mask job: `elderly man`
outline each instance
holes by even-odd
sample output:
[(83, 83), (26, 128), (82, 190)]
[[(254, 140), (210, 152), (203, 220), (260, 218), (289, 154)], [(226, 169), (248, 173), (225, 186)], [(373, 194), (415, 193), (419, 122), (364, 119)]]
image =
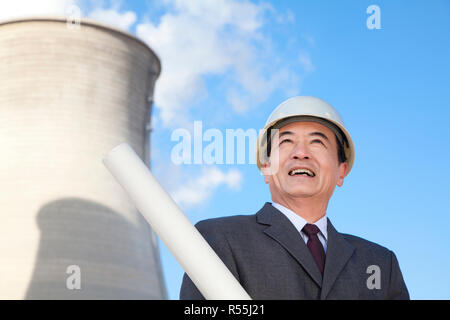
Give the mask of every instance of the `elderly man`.
[[(326, 215), (327, 207), (336, 185), (341, 186), (352, 167), (355, 155), (353, 142), (336, 110), (323, 100), (313, 97), (302, 96), (289, 99), (281, 104), (273, 111), (259, 137), (257, 145), (257, 163), (271, 192), (272, 203), (267, 203), (254, 215), (225, 217), (202, 221), (195, 225), (214, 250), (253, 299), (410, 299), (395, 254), (386, 248), (358, 237), (337, 232)], [(185, 273), (180, 294), (180, 299), (202, 299), (203, 297)]]

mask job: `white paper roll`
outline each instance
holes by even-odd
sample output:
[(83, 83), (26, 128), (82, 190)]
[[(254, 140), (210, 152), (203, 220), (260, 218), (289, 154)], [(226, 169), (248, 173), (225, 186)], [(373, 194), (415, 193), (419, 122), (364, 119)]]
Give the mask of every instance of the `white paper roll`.
[(127, 143), (122, 143), (111, 150), (102, 161), (120, 184), (125, 189), (137, 208), (177, 260), (206, 299), (213, 300), (250, 300), (250, 297), (194, 226), (190, 222), (170, 196), (160, 185), (144, 163)]

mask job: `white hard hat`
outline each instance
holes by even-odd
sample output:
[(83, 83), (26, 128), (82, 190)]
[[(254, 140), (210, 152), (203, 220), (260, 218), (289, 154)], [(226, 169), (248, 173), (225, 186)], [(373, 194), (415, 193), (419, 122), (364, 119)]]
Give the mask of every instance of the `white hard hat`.
[(280, 128), (279, 125), (285, 125), (292, 122), (299, 121), (312, 121), (320, 123), (330, 128), (336, 135), (343, 146), (348, 165), (346, 176), (350, 172), (354, 162), (355, 152), (353, 141), (345, 127), (342, 119), (336, 110), (326, 102), (318, 98), (310, 96), (297, 96), (289, 99), (278, 105), (270, 115), (263, 130), (260, 131), (256, 147), (256, 159), (258, 168), (261, 170), (268, 161), (267, 148), (267, 133), (269, 128)]

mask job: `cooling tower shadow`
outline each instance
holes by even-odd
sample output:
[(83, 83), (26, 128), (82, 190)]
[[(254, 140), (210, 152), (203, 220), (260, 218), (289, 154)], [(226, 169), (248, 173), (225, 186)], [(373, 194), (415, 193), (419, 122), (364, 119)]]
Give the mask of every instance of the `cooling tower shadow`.
[[(158, 250), (149, 227), (143, 218), (136, 211), (136, 221), (132, 223), (126, 219), (120, 214), (103, 205), (87, 200), (76, 198), (66, 198), (48, 203), (42, 207), (37, 216), (37, 222), (41, 233), (34, 271), (26, 295), (26, 299), (166, 299), (166, 293), (159, 260)], [(74, 288), (72, 279), (79, 276), (80, 289)], [(79, 273), (67, 269), (70, 265), (79, 267)]]

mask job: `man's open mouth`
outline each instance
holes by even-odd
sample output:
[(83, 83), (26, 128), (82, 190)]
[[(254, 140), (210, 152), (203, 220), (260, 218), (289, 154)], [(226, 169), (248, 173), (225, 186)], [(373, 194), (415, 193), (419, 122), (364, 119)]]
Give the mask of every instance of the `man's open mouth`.
[(296, 168), (298, 169), (294, 169), (288, 172), (290, 176), (301, 175), (311, 177), (315, 177), (315, 173), (309, 169), (305, 168)]

